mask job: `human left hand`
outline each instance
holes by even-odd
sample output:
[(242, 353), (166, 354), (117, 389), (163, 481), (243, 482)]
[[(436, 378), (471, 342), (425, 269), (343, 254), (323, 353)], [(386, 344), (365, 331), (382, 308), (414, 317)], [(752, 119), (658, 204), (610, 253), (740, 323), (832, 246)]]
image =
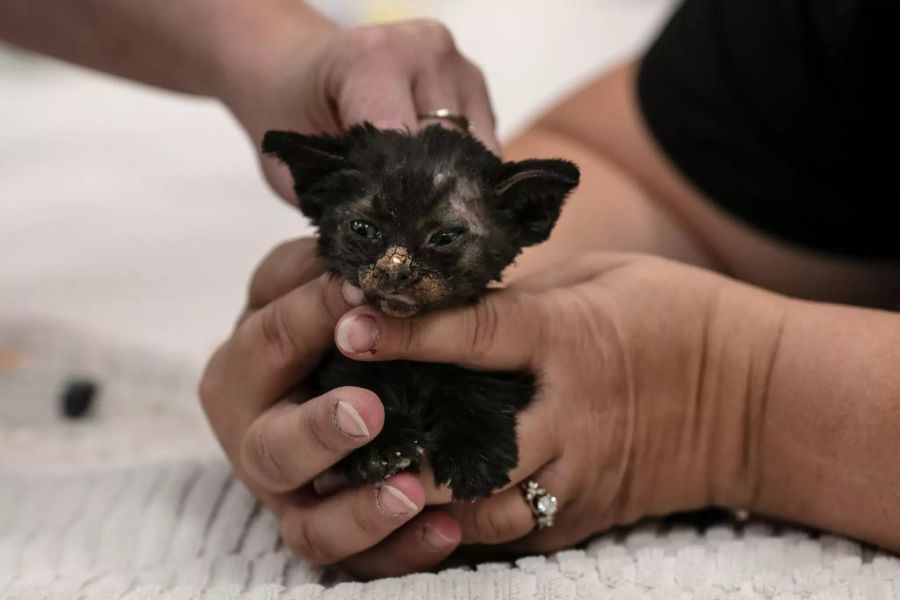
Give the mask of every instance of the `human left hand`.
[[(486, 499), (447, 507), (462, 525), (462, 543), (509, 544), (517, 551), (548, 551), (564, 548), (600, 531), (644, 517), (710, 506), (752, 508), (758, 465), (757, 437), (769, 372), (776, 349), (785, 299), (710, 272), (661, 259), (635, 255), (593, 254), (522, 279), (503, 290), (490, 292), (475, 304), (408, 319), (393, 319), (366, 305), (343, 314), (336, 327), (336, 341), (344, 354), (359, 361), (403, 359), (455, 363), (475, 369), (530, 370), (538, 375), (541, 392), (520, 416), (518, 427), (520, 455), (509, 486)], [(560, 500), (555, 526), (535, 532), (533, 516), (517, 485), (532, 478)], [(447, 490), (435, 489), (427, 475), (423, 481), (430, 502), (447, 502)]]

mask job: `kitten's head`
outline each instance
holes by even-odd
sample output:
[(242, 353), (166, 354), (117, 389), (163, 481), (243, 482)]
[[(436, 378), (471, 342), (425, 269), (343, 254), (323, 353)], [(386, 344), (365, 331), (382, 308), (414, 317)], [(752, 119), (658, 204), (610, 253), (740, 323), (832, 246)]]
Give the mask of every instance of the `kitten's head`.
[(558, 217), (565, 197), (578, 184), (579, 172), (574, 164), (561, 160), (531, 160), (505, 163), (470, 136), (435, 125), (414, 134), (376, 128), (367, 124), (352, 127), (344, 136), (307, 136), (291, 132), (269, 131), (263, 141), (263, 151), (280, 159), (292, 172), (301, 210), (320, 229), (319, 253), (327, 268), (363, 290), (367, 301), (391, 316), (407, 317), (427, 309), (463, 303), (477, 297), (514, 259), (524, 247), (546, 240)]

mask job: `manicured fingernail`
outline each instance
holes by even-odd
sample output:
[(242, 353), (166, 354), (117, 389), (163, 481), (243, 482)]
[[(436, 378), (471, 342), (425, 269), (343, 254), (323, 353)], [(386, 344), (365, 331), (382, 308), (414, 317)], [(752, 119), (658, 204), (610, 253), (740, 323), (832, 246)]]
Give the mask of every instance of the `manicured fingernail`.
[(339, 348), (350, 353), (362, 353), (370, 351), (374, 345), (379, 333), (378, 326), (374, 319), (365, 315), (354, 315), (344, 319), (338, 326), (336, 333), (336, 342)]
[(369, 437), (370, 433), (365, 423), (356, 409), (351, 405), (343, 401), (338, 401), (335, 406), (333, 420), (336, 426), (346, 435), (359, 438), (365, 437)]
[(387, 484), (382, 484), (377, 497), (377, 502), (382, 511), (393, 516), (400, 516), (417, 511), (418, 507), (402, 492), (398, 489)]
[(332, 469), (329, 469), (318, 476), (312, 481), (312, 486), (317, 495), (322, 496), (328, 496), (347, 488), (349, 483), (346, 477), (342, 474)]
[(448, 537), (438, 529), (430, 526), (423, 527), (423, 540), (427, 546), (437, 551), (443, 551), (450, 547), (455, 546), (457, 542), (454, 540)]
[(342, 285), (341, 290), (342, 297), (346, 303), (354, 307), (362, 305), (364, 302), (364, 294), (361, 289), (345, 281)]

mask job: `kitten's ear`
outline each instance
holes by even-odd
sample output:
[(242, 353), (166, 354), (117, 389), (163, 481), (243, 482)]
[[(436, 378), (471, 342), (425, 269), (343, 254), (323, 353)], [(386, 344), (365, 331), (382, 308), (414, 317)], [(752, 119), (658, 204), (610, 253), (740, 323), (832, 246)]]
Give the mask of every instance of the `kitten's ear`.
[(306, 216), (315, 221), (321, 216), (322, 208), (321, 203), (305, 194), (322, 179), (335, 172), (350, 167), (346, 157), (347, 148), (345, 142), (340, 138), (328, 135), (309, 136), (287, 131), (279, 131), (269, 130), (264, 136), (262, 143), (263, 153), (275, 156), (288, 167), (294, 180), (294, 189), (300, 201), (300, 208)]
[(574, 163), (559, 159), (546, 159), (504, 163), (496, 190), (500, 203), (499, 207), (515, 230), (522, 247), (542, 242), (547, 239), (560, 214), (563, 202), (570, 192), (578, 185), (580, 173), (578, 167)]

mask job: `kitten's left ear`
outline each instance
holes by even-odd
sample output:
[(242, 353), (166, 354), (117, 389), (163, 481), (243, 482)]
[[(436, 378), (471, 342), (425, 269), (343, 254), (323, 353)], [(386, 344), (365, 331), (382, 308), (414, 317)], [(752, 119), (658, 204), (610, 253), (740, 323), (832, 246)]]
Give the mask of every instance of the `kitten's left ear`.
[(500, 209), (515, 228), (522, 247), (544, 242), (548, 237), (560, 214), (563, 202), (570, 192), (578, 185), (580, 175), (578, 167), (572, 162), (559, 159), (544, 159), (504, 163), (496, 190), (500, 200)]
[(289, 131), (278, 131), (270, 130), (263, 136), (262, 147), (263, 153), (275, 156), (289, 168), (294, 180), (294, 189), (299, 198), (301, 211), (315, 222), (322, 214), (322, 205), (306, 193), (328, 175), (350, 166), (346, 158), (347, 147), (343, 139), (328, 135), (309, 136)]

